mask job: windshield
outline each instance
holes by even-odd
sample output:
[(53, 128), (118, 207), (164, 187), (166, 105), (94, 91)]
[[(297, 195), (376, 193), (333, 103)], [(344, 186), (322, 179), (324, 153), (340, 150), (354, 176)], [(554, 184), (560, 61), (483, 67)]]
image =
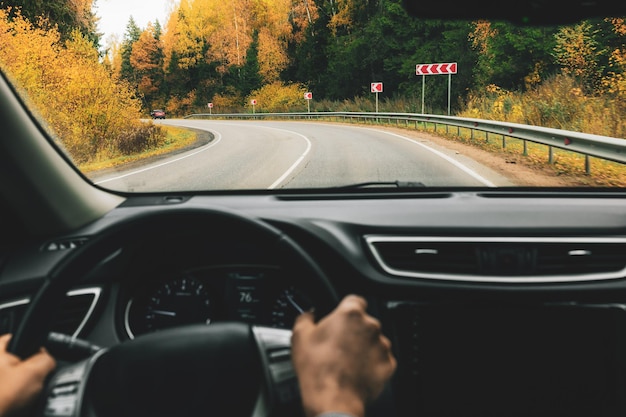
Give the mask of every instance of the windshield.
[(626, 175), (626, 20), (619, 17), (596, 18), (563, 25), (516, 25), (507, 21), (472, 20), (452, 21), (419, 19), (408, 15), (400, 0), (357, 1), (221, 0), (186, 0), (174, 1), (60, 0), (56, 2), (3, 2), (0, 11), (0, 62), (2, 70), (56, 144), (93, 184), (123, 192), (254, 190), (292, 190), (455, 187), (625, 187)]

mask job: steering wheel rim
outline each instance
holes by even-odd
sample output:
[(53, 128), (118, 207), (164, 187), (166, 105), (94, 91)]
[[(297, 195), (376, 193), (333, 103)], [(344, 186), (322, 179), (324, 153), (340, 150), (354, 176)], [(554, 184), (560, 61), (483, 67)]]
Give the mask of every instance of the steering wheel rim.
[[(308, 291), (311, 298), (315, 303), (317, 316), (321, 317), (331, 311), (338, 302), (338, 296), (324, 273), (314, 260), (291, 238), (276, 228), (258, 219), (222, 209), (190, 208), (171, 208), (163, 211), (142, 213), (116, 221), (83, 245), (69, 253), (51, 272), (32, 300), (8, 347), (8, 351), (20, 357), (25, 358), (33, 354), (44, 344), (53, 319), (51, 312), (57, 307), (67, 291), (104, 259), (134, 239), (148, 239), (160, 235), (165, 235), (191, 229), (195, 233), (232, 233), (242, 233), (247, 237), (258, 239), (272, 249), (271, 253), (276, 253), (281, 261), (281, 266), (289, 269), (293, 268), (301, 273), (298, 283), (302, 289)], [(262, 359), (262, 365), (265, 369), (265, 383), (261, 381), (261, 389), (271, 388), (272, 381), (268, 381), (267, 361)], [(111, 350), (136, 341), (145, 336), (140, 336), (131, 341), (116, 345)], [(263, 342), (256, 336), (255, 346), (260, 349)], [(108, 351), (101, 355), (96, 354), (92, 359), (107, 356)], [(289, 338), (283, 337), (282, 345), (289, 344)], [(252, 330), (252, 326), (247, 325), (250, 334), (260, 334)], [(213, 328), (211, 333), (219, 333), (218, 328)], [(213, 326), (202, 326), (209, 329)], [(83, 362), (88, 364), (91, 359)]]
[(301, 282), (305, 289), (313, 293), (312, 298), (317, 300), (316, 311), (318, 318), (330, 312), (338, 302), (338, 296), (327, 277), (318, 265), (295, 241), (278, 229), (261, 220), (231, 211), (214, 208), (174, 208), (164, 211), (142, 213), (116, 222), (78, 248), (69, 253), (50, 273), (30, 303), (8, 346), (8, 351), (23, 359), (37, 352), (45, 342), (53, 317), (50, 313), (62, 298), (67, 290), (101, 261), (106, 256), (117, 250), (122, 242), (129, 241), (139, 236), (143, 238), (170, 233), (187, 228), (197, 233), (204, 230), (215, 235), (216, 227), (222, 230), (234, 226), (263, 240), (268, 244), (276, 244), (276, 249), (288, 267), (294, 267), (304, 272), (304, 278)]

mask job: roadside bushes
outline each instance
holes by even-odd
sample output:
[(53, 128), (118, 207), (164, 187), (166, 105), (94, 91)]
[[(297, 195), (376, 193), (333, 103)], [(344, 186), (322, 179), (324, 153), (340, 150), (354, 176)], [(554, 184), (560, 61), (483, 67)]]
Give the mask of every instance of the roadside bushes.
[(626, 108), (623, 101), (605, 94), (589, 95), (584, 93), (580, 86), (573, 77), (566, 75), (557, 75), (545, 81), (541, 84), (523, 94), (507, 91), (495, 86), (488, 86), (485, 92), (471, 94), (464, 110), (457, 115), (465, 117), (499, 120), (505, 120), (510, 122), (577, 131), (619, 138), (626, 138), (626, 123), (624, 119)]
[(117, 138), (116, 145), (117, 149), (124, 155), (139, 153), (152, 148), (156, 148), (164, 144), (165, 137), (160, 126), (151, 123), (149, 124), (131, 126), (126, 130)]
[(163, 141), (164, 135), (160, 128), (149, 122), (141, 122), (141, 103), (131, 87), (115, 77), (100, 63), (98, 53), (94, 45), (77, 30), (72, 33), (68, 40), (63, 41), (56, 27), (41, 19), (34, 24), (15, 12), (11, 19), (7, 10), (0, 10), (0, 65), (21, 94), (31, 109), (35, 109), (35, 115), (77, 165), (95, 160), (136, 152), (155, 146)]
[(256, 99), (258, 103), (256, 110), (264, 112), (283, 112), (306, 111), (307, 105), (304, 99), (304, 94), (307, 90), (301, 84), (287, 84), (277, 81), (266, 85), (261, 88), (252, 92), (248, 98), (246, 106), (251, 111), (250, 99)]

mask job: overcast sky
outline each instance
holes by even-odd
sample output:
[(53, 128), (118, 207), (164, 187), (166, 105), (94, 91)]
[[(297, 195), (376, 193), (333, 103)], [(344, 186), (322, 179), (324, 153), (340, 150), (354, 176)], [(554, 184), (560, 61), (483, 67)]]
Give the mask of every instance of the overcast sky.
[(117, 34), (121, 41), (130, 17), (131, 15), (140, 28), (145, 28), (148, 22), (153, 22), (157, 20), (164, 26), (172, 6), (171, 5), (176, 0), (96, 0), (93, 10), (100, 19), (98, 23), (98, 29), (103, 35), (102, 39), (105, 44), (110, 35)]

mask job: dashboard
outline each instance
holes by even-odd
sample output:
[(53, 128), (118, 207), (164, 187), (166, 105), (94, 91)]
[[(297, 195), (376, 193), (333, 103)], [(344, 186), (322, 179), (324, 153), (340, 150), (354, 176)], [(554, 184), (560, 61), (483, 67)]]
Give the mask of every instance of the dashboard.
[[(233, 212), (261, 221), (296, 242), (312, 258), (340, 296), (357, 292), (368, 300), (368, 311), (380, 320), (384, 333), (390, 337), (399, 366), (390, 387), (372, 408), (371, 415), (460, 415), (468, 407), (482, 415), (620, 415), (626, 408), (626, 234), (626, 199), (611, 195), (565, 195), (456, 192), (403, 194), (319, 195), (184, 196), (175, 205), (162, 198), (133, 197), (100, 220), (70, 235), (35, 242), (5, 255), (0, 273), (0, 325), (11, 328), (20, 320), (17, 306), (23, 308), (45, 277), (86, 241), (98, 238), (115, 225), (148, 213), (164, 213), (181, 209)], [(311, 290), (297, 265), (256, 234), (213, 223), (198, 227), (189, 222), (187, 227), (158, 227), (146, 236), (139, 234), (119, 242), (69, 290), (67, 298), (89, 297), (80, 307), (78, 301), (62, 311), (80, 326), (77, 336), (100, 346), (112, 346), (161, 330), (189, 324), (207, 325), (235, 321), (288, 330), (300, 312), (318, 308), (325, 300)], [(495, 399), (486, 402), (485, 392)]]

